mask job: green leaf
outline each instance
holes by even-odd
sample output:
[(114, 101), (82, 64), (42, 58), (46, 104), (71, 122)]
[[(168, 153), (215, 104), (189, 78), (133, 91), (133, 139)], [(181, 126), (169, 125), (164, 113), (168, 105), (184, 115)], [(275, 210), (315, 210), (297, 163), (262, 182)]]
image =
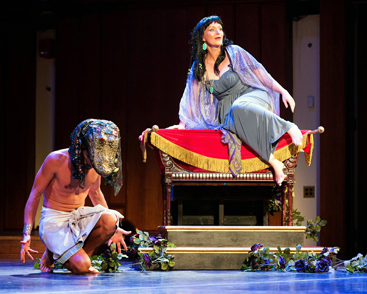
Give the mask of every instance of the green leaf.
[(174, 243), (167, 242), (167, 246), (169, 247), (176, 248), (176, 245), (172, 244)]
[(168, 263), (166, 262), (162, 263), (161, 264), (161, 270), (165, 271), (168, 270)]
[(170, 268), (171, 267), (174, 267), (175, 263), (173, 260), (170, 260), (168, 264)]
[(116, 244), (114, 243), (113, 242), (110, 246), (110, 250), (113, 251), (117, 250), (116, 249)]
[(282, 252), (280, 246), (278, 246), (277, 248), (278, 250), (278, 252), (281, 256)]
[(320, 216), (317, 216), (315, 219), (316, 222), (320, 222), (321, 219)]
[(108, 263), (107, 262), (103, 262), (102, 265), (102, 270), (105, 270), (103, 271), (107, 270), (108, 266)]
[(327, 222), (326, 220), (322, 220), (320, 223), (320, 226), (324, 226), (328, 223)]
[(37, 258), (35, 264), (33, 265), (34, 269), (40, 269), (40, 259)]
[(289, 255), (290, 255), (290, 250), (291, 249), (287, 248), (285, 249), (284, 250), (284, 254)]

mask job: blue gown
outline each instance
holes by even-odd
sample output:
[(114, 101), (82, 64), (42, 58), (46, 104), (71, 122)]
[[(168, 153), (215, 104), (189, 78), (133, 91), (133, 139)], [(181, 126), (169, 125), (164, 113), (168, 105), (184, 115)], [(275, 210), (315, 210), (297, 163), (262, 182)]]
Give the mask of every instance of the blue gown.
[(217, 80), (206, 81), (205, 86), (208, 91), (213, 87), (213, 94), (218, 100), (218, 123), (221, 127), (234, 133), (244, 142), (250, 146), (261, 157), (268, 162), (271, 154), (275, 151), (278, 141), (282, 135), (286, 133), (294, 124), (281, 118), (272, 112), (271, 101), (267, 92), (244, 84), (234, 70), (231, 68), (226, 72)]

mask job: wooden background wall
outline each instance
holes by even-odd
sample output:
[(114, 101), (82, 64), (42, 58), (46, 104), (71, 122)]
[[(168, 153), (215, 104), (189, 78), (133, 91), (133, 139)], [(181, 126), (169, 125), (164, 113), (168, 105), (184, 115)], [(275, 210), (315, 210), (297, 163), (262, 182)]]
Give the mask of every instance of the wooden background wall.
[[(114, 121), (120, 128), (123, 150), (124, 186), (117, 197), (112, 196), (112, 189), (104, 186), (103, 190), (110, 206), (123, 212), (131, 225), (146, 230), (154, 230), (161, 223), (162, 205), (160, 179), (154, 153), (148, 152), (148, 163), (143, 164), (139, 146), (138, 137), (143, 130), (155, 124), (163, 128), (178, 122), (178, 105), (184, 89), (190, 54), (190, 32), (202, 17), (216, 13), (222, 17), (228, 37), (254, 55), (283, 86), (292, 91), (292, 78), (290, 21), (287, 17), (287, 0), (179, 1), (129, 1), (125, 4), (113, 1), (24, 1), (4, 4), (6, 9), (0, 10), (1, 55), (0, 74), (0, 167), (0, 204), (2, 208), (0, 220), (0, 232), (21, 229), (23, 225), (23, 209), (34, 179), (35, 81), (36, 32), (39, 27), (40, 5), (51, 5), (56, 12), (56, 99), (55, 148), (67, 148), (70, 143), (69, 135), (77, 124), (87, 118), (101, 118)], [(351, 206), (347, 175), (354, 166), (347, 165), (346, 134), (348, 130), (347, 99), (351, 98), (346, 92), (346, 23), (353, 23), (353, 15), (346, 17), (345, 11), (354, 1), (320, 0), (321, 57), (321, 121), (327, 131), (321, 138), (321, 218), (329, 220), (321, 236), (321, 245), (342, 247), (345, 253), (347, 232), (354, 224), (348, 226), (347, 217), (355, 212)], [(291, 114), (282, 108), (281, 116), (291, 120)], [(366, 202), (357, 197), (355, 207)], [(365, 244), (362, 234), (357, 232), (361, 244)], [(359, 79), (363, 80), (363, 71)]]

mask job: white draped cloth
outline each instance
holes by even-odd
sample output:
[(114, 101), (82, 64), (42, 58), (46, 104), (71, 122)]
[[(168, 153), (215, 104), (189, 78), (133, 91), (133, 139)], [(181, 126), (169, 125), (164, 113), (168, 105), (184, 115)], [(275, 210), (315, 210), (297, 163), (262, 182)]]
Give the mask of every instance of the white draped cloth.
[(80, 207), (74, 211), (68, 212), (56, 210), (44, 207), (42, 209), (39, 230), (39, 234), (42, 241), (49, 250), (53, 253), (53, 257), (58, 263), (63, 264), (83, 246), (86, 239), (94, 228), (94, 227), (103, 213), (108, 213), (116, 215), (117, 219), (116, 228), (117, 228), (119, 220), (124, 217), (117, 211), (108, 209), (100, 205), (92, 207)]

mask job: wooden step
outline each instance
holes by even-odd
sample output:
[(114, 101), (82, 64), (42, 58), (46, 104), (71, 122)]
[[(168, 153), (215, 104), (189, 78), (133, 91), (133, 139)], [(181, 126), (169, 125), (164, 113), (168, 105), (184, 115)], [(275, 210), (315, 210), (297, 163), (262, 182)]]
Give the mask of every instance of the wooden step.
[(254, 244), (258, 243), (265, 244), (273, 244), (282, 247), (296, 247), (298, 244), (303, 245), (304, 239), (305, 226), (164, 226), (158, 228), (163, 235), (172, 243), (179, 247), (209, 247), (214, 245), (217, 247), (250, 247)]
[[(20, 242), (23, 238), (20, 236), (0, 236), (0, 259), (20, 259), (20, 254), (21, 246)], [(45, 249), (45, 247), (41, 240), (40, 240), (39, 236), (32, 236), (31, 239), (31, 249), (38, 251), (40, 253), (35, 253), (31, 255), (35, 258), (41, 258), (43, 253)], [(28, 256), (27, 259), (28, 261)]]
[[(178, 247), (176, 248), (169, 248), (167, 251), (168, 254), (173, 254), (175, 263), (174, 269), (177, 270), (237, 270), (241, 269), (242, 264), (251, 248), (252, 247)], [(301, 252), (313, 251), (317, 254), (321, 253), (323, 247), (302, 247)], [(281, 247), (282, 251), (287, 248), (291, 249), (291, 253), (296, 253), (296, 247)], [(149, 253), (153, 248), (144, 248), (140, 250), (145, 253)], [(277, 247), (269, 247), (270, 251), (274, 253), (278, 251)]]

